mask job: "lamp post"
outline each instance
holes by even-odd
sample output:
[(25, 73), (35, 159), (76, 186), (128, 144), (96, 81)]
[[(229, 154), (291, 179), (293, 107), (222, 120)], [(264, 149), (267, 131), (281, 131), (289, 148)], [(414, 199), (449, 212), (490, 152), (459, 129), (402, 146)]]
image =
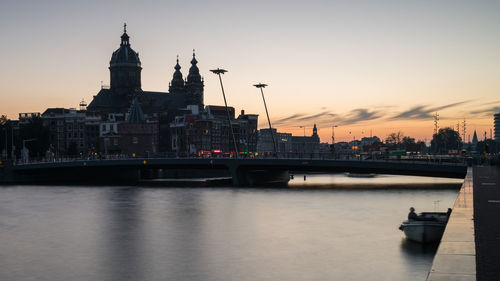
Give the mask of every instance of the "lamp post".
[(299, 128), (303, 128), (304, 132), (304, 138), (306, 135), (306, 131), (305, 133), (306, 127), (307, 126), (299, 126)]
[(332, 140), (331, 149), (333, 157), (335, 158), (335, 146), (334, 131), (335, 128), (339, 126), (337, 125), (332, 125)]
[(236, 154), (236, 158), (237, 158), (239, 153), (238, 150), (236, 141), (232, 125), (230, 115), (228, 108), (225, 94), (221, 77), (221, 74), (223, 74), (228, 71), (227, 70), (216, 68), (218, 69), (210, 70), (210, 71), (218, 75), (220, 82), (222, 92), (224, 101), (229, 124), (234, 145), (235, 152)]
[(334, 128), (338, 127), (338, 125), (332, 125), (332, 145), (334, 145)]
[(263, 90), (267, 85), (268, 84), (264, 84), (260, 83), (258, 84), (252, 85), (260, 89), (263, 101), (265, 108), (269, 126), (270, 132), (272, 138), (274, 150), (274, 153), (276, 157), (278, 156), (276, 140), (275, 139), (274, 134), (272, 130), (272, 127), (270, 119), (268, 112), (267, 106), (264, 95)]
[(304, 140), (303, 144), (302, 153), (305, 154), (306, 150), (306, 127), (308, 126), (300, 126), (298, 127), (303, 128), (304, 132), (304, 136), (303, 140)]

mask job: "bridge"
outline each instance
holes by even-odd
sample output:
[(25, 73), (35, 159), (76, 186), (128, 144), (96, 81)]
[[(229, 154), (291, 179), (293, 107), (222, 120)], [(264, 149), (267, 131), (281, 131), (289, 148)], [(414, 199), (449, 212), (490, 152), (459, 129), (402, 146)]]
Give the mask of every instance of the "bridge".
[(424, 162), (372, 160), (333, 160), (311, 159), (287, 159), (267, 158), (263, 159), (229, 158), (130, 158), (128, 159), (85, 160), (77, 160), (58, 162), (33, 163), (17, 165), (10, 165), (6, 163), (0, 170), (0, 183), (19, 183), (42, 184), (58, 183), (71, 184), (135, 184), (153, 171), (178, 169), (187, 170), (194, 174), (198, 171), (224, 171), (232, 178), (233, 186), (249, 186), (261, 184), (286, 184), (289, 180), (289, 173), (305, 172), (334, 173), (348, 172), (353, 173), (367, 173), (457, 178), (464, 178), (468, 168), (463, 164)]

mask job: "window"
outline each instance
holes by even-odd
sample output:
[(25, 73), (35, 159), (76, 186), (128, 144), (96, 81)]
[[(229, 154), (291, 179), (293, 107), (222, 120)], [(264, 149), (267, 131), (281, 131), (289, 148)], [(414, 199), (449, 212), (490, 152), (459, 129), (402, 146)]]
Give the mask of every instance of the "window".
[(118, 144), (118, 138), (114, 138), (113, 143), (116, 147)]
[(132, 140), (133, 145), (134, 144), (138, 144), (138, 137), (133, 137)]

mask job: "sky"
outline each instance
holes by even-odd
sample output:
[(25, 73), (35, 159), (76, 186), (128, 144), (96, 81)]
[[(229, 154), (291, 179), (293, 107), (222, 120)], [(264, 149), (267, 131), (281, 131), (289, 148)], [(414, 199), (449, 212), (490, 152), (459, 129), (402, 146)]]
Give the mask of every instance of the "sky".
[(88, 104), (100, 89), (102, 83), (109, 84), (109, 62), (112, 52), (119, 47), (125, 21), (132, 48), (139, 53), (142, 64), (142, 89), (167, 92), (178, 54), (184, 78), (188, 72), (194, 48), (200, 71), (205, 80), (205, 104), (223, 104), (218, 77), (208, 71), (218, 67), (229, 70), (222, 78), (229, 105), (249, 113), (259, 114), (259, 128), (268, 127), (260, 92), (252, 84), (261, 82), (269, 85), (264, 91), (272, 123), (280, 132), (311, 135), (313, 124), (317, 124), (322, 142), (331, 142), (333, 125), (336, 142), (375, 135), (383, 139), (390, 133), (400, 131), (419, 140), (431, 140), (434, 127), (433, 114), (439, 113), (439, 128), (460, 125), (461, 134), (466, 119), (466, 139), (476, 129), (480, 139), (493, 128), (493, 113), (500, 112), (500, 1), (422, 0), (271, 1), (209, 1), (180, 0), (176, 1), (73, 1), (21, 1), (2, 0), (0, 12), (0, 60), (0, 113), (16, 120), (19, 112), (42, 112), (49, 107), (76, 107), (83, 98)]

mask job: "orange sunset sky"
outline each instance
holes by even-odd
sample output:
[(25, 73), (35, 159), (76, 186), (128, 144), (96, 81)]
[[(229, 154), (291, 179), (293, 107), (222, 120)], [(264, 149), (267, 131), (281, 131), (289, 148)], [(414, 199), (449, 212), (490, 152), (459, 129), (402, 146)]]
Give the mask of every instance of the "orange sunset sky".
[(208, 70), (219, 67), (229, 70), (223, 77), (229, 104), (238, 110), (259, 114), (260, 128), (267, 127), (263, 105), (259, 91), (251, 85), (260, 82), (270, 85), (264, 90), (273, 125), (280, 131), (297, 135), (310, 134), (314, 122), (318, 125), (322, 142), (331, 142), (332, 126), (336, 124), (335, 141), (342, 141), (374, 135), (384, 138), (391, 132), (400, 131), (417, 139), (430, 141), (433, 130), (433, 114), (439, 112), (439, 127), (455, 126), (466, 118), (468, 136), (476, 129), (481, 140), (493, 126), (493, 113), (500, 112), (500, 1), (494, 1), (174, 1), (7, 1), (0, 8), (0, 53), (3, 66), (0, 70), (0, 113), (16, 120), (19, 112), (42, 112), (48, 107), (77, 107), (81, 99), (90, 102), (103, 83), (109, 84), (108, 66), (111, 54), (119, 45), (125, 21), (132, 48), (139, 53), (142, 64), (142, 89), (153, 91), (167, 91), (178, 54), (183, 74), (187, 75), (192, 49), (196, 49), (201, 74), (205, 77), (205, 104), (223, 104), (218, 78)]

